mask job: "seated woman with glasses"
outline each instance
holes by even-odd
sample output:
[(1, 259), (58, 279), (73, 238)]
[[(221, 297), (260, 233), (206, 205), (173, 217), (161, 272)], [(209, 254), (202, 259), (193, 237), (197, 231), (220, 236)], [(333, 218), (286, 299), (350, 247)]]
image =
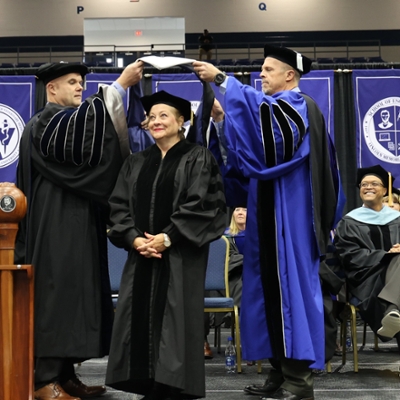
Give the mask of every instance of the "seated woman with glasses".
[(382, 200), (388, 191), (389, 183), (389, 173), (379, 165), (370, 167), (359, 169), (357, 173), (357, 181), (363, 206), (352, 211), (342, 218), (336, 229), (335, 243), (338, 254), (342, 261), (346, 274), (348, 286), (351, 294), (359, 300), (358, 306), (362, 319), (368, 323), (372, 330), (385, 340), (395, 337), (399, 342), (400, 336), (400, 217), (399, 212), (384, 206)]

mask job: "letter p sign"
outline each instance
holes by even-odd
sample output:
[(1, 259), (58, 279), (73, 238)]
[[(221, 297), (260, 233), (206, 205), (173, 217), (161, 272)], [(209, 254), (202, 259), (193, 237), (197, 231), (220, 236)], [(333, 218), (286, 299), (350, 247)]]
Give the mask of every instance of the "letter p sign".
[(84, 11), (84, 7), (82, 6), (77, 6), (77, 14), (79, 14)]

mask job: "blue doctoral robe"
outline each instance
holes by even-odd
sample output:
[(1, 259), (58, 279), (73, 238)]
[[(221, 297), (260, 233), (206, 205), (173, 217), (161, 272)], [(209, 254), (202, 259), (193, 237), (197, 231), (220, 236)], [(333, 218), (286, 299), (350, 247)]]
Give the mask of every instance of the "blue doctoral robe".
[[(247, 206), (246, 241), (244, 253), (243, 286), (241, 317), (241, 334), (244, 359), (287, 358), (310, 361), (310, 368), (324, 369), (324, 328), (323, 305), (318, 270), (335, 217), (339, 187), (338, 171), (332, 156), (334, 152), (325, 129), (322, 115), (311, 99), (306, 99), (297, 91), (287, 91), (268, 96), (232, 78), (227, 81), (225, 100), (225, 131), (227, 150), (227, 164), (239, 174), (249, 179), (249, 186)], [(310, 130), (310, 118), (313, 122)]]

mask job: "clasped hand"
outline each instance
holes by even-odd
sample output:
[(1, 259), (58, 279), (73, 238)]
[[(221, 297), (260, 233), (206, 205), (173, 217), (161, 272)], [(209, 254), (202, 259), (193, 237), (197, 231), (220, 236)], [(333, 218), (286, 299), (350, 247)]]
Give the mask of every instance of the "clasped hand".
[(400, 253), (400, 244), (398, 243), (396, 244), (394, 244), (392, 248), (387, 252), (391, 253)]
[(143, 256), (147, 258), (162, 258), (162, 253), (166, 248), (164, 244), (164, 234), (162, 233), (156, 235), (152, 235), (146, 232), (145, 233), (145, 237), (136, 237), (133, 243), (133, 247)]

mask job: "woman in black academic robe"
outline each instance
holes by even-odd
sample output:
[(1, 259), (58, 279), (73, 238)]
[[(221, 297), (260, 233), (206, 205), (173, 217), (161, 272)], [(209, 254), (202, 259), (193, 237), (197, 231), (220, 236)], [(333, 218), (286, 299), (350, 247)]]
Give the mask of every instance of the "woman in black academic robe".
[(190, 143), (184, 139), (182, 124), (191, 117), (190, 102), (161, 91), (141, 99), (148, 116), (148, 127), (156, 143), (145, 151), (131, 155), (122, 166), (116, 186), (110, 199), (112, 227), (108, 236), (115, 245), (129, 250), (129, 256), (123, 272), (117, 307), (106, 380), (106, 384), (120, 390), (147, 395), (144, 399), (168, 399), (200, 398), (205, 396), (205, 378), (203, 348), (204, 281), (208, 255), (208, 243), (223, 235), (226, 216), (222, 180), (216, 161), (206, 148)]

